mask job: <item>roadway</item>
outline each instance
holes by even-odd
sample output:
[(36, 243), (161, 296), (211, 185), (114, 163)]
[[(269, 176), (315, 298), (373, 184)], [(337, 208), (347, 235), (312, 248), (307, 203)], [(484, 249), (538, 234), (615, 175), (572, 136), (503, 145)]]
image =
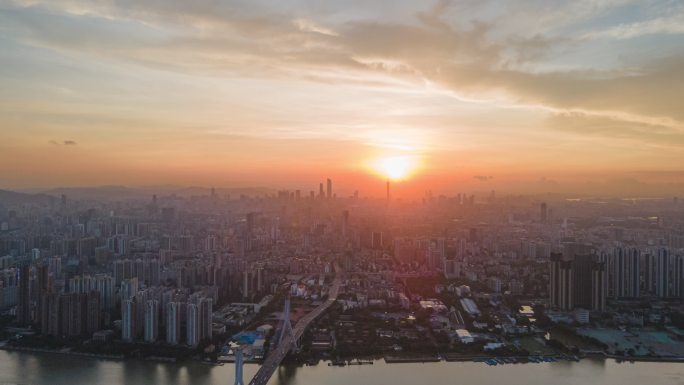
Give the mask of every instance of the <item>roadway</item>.
[(305, 316), (298, 320), (293, 329), (295, 340), (289, 335), (284, 336), (279, 346), (274, 350), (269, 353), (267, 358), (249, 383), (249, 385), (266, 385), (273, 374), (292, 347), (295, 341), (299, 340), (312, 321), (322, 314), (336, 301), (341, 283), (341, 278), (336, 277), (333, 281), (327, 300)]

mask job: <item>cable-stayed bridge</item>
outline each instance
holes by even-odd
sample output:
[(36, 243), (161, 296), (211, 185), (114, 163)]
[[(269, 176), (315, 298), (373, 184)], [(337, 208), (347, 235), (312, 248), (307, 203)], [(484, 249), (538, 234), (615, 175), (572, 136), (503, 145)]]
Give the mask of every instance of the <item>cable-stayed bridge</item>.
[[(284, 321), (277, 344), (274, 349), (270, 351), (266, 359), (262, 365), (249, 383), (249, 385), (266, 385), (269, 380), (289, 351), (296, 347), (298, 342), (313, 320), (325, 312), (337, 299), (341, 282), (340, 274), (337, 274), (336, 278), (334, 279), (326, 301), (320, 305), (314, 310), (298, 320), (294, 328), (290, 325), (289, 316), (290, 307), (289, 304), (289, 299), (286, 300), (284, 314)], [(238, 370), (236, 374), (235, 384), (243, 384), (242, 379), (237, 377)], [(242, 374), (241, 369), (238, 373)]]

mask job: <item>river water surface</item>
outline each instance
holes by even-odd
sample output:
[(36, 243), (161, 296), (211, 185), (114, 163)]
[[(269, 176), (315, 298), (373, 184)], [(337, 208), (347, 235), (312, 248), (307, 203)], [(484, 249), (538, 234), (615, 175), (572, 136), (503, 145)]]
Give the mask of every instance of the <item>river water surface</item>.
[[(593, 384), (612, 385), (684, 385), (684, 364), (648, 362), (630, 363), (618, 363), (612, 360), (585, 359), (580, 362), (563, 362), (536, 364), (510, 364), (491, 367), (483, 363), (455, 362), (388, 364), (381, 360), (372, 365), (337, 367), (329, 367), (324, 361), (316, 366), (294, 367), (280, 367), (268, 385), (384, 385), (447, 384), (470, 385), (531, 385), (535, 384), (554, 385), (589, 385)], [(0, 351), (0, 384), (43, 385), (90, 385), (94, 384), (131, 385), (234, 385), (234, 367), (229, 364), (218, 367), (210, 366), (199, 363), (174, 364), (139, 361), (113, 361), (48, 354)], [(259, 367), (254, 364), (245, 364), (245, 384)]]

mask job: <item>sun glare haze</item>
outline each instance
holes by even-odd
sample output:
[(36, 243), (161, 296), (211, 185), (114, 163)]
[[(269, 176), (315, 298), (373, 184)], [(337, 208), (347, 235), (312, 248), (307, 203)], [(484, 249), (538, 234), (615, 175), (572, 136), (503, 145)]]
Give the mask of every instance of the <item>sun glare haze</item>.
[(400, 180), (409, 178), (412, 174), (416, 172), (418, 166), (416, 157), (406, 156), (389, 156), (387, 157), (380, 158), (373, 162), (375, 169), (383, 176), (391, 180)]

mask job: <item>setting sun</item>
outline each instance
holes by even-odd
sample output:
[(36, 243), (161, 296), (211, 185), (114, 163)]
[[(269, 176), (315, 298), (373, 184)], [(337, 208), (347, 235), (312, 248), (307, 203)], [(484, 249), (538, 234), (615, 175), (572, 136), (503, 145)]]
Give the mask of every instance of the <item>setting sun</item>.
[(409, 174), (415, 170), (416, 166), (416, 161), (414, 158), (407, 156), (393, 156), (376, 160), (375, 167), (381, 174), (389, 179), (398, 180), (406, 178)]

